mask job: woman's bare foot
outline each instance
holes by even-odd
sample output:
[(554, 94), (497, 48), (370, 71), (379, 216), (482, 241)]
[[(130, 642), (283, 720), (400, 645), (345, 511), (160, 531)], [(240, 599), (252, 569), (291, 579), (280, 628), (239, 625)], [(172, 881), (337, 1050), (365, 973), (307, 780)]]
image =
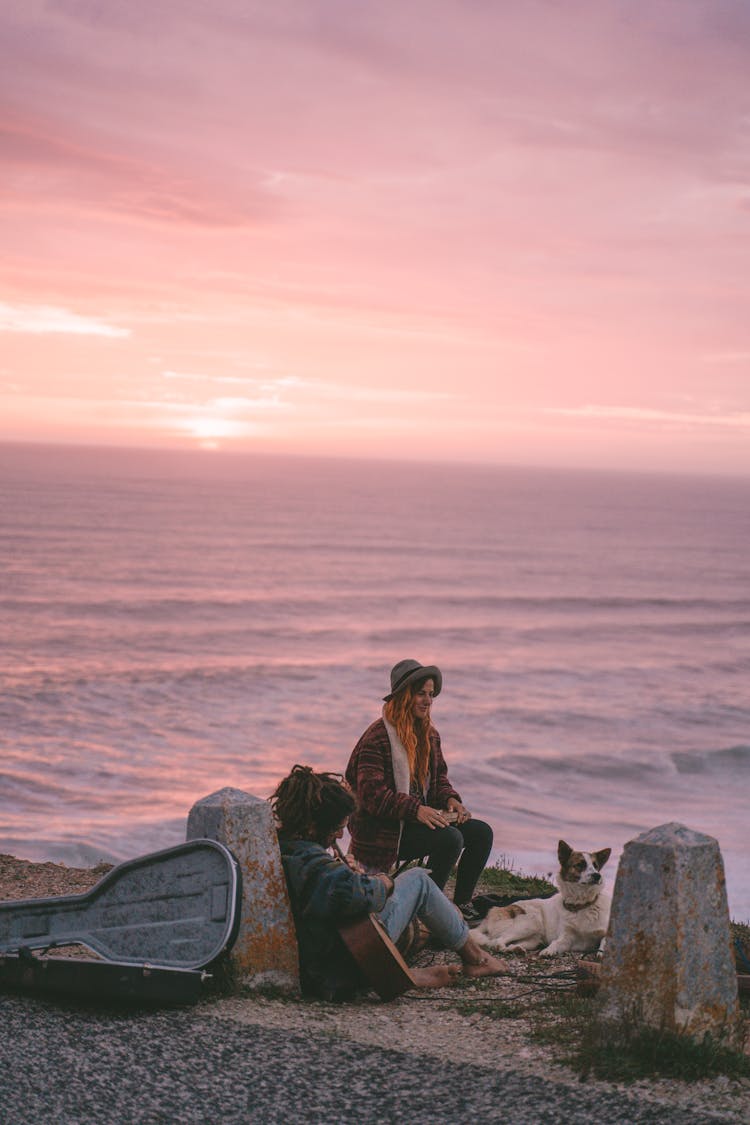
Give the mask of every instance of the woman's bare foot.
[(474, 937), (470, 934), (465, 943), (458, 951), (462, 961), (464, 974), (472, 979), (491, 976), (507, 975), (510, 970), (505, 964), (488, 953), (479, 945)]
[(418, 988), (435, 988), (446, 987), (454, 983), (459, 973), (459, 966), (440, 964), (424, 968), (411, 968), (410, 972)]

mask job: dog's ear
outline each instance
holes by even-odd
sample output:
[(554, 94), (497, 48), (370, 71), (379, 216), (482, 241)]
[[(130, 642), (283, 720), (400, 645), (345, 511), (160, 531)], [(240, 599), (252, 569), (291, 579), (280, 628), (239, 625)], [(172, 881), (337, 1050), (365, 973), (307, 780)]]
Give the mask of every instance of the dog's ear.
[(561, 865), (564, 866), (571, 856), (573, 849), (563, 840), (559, 840), (558, 847), (558, 859)]
[(593, 856), (596, 866), (600, 870), (605, 865), (611, 854), (611, 848), (606, 848), (594, 853)]

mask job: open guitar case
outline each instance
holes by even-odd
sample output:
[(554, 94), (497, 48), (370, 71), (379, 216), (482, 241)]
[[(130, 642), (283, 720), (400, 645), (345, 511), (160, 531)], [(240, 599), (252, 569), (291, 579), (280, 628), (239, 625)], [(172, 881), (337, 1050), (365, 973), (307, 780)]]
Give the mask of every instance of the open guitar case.
[[(123, 998), (135, 1000), (183, 1003), (198, 999), (211, 977), (210, 968), (233, 945), (239, 925), (240, 873), (234, 857), (220, 842), (201, 838), (125, 862), (112, 869), (98, 884), (83, 894), (48, 898), (0, 902), (0, 987), (73, 994), (77, 998)], [(73, 956), (48, 957), (47, 950), (81, 945), (96, 955), (96, 959)]]

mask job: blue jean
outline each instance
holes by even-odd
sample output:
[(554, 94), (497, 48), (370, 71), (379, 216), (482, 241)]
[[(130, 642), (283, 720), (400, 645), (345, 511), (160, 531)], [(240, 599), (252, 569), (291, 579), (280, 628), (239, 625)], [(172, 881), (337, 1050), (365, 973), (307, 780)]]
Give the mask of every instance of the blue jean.
[(453, 905), (436, 885), (423, 868), (414, 868), (406, 871), (395, 880), (394, 889), (379, 917), (392, 941), (396, 942), (415, 915), (440, 942), (446, 948), (456, 950), (461, 948), (469, 936), (469, 927)]

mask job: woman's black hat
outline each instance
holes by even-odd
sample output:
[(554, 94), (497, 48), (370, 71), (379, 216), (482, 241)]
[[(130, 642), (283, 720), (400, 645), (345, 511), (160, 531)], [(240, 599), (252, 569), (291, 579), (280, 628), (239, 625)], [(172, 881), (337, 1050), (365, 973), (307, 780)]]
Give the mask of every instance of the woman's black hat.
[(391, 691), (383, 700), (388, 701), (396, 694), (415, 681), (423, 681), (430, 678), (434, 681), (434, 696), (440, 695), (442, 687), (442, 674), (437, 666), (423, 666), (418, 661), (411, 659), (406, 659), (399, 662), (391, 669), (390, 676)]

